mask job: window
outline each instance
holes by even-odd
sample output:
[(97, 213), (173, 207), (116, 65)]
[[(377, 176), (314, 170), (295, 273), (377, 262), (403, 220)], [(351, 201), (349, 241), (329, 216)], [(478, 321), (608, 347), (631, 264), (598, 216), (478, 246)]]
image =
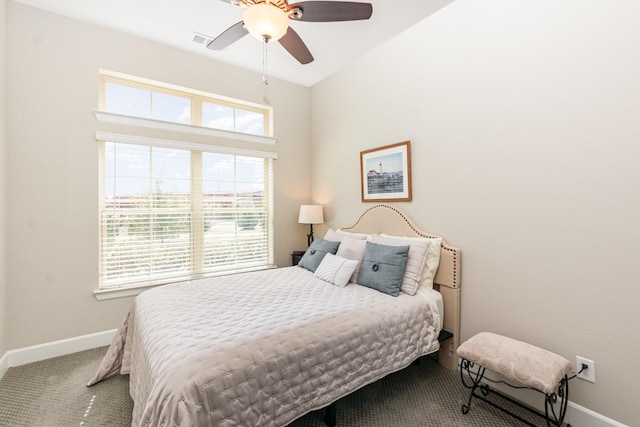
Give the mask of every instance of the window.
[[(100, 289), (116, 287), (165, 283), (194, 278), (216, 273), (268, 267), (273, 264), (272, 166), (274, 156), (265, 153), (186, 142), (162, 140), (118, 134), (100, 135)], [(166, 94), (154, 87), (146, 88), (139, 83), (135, 86), (103, 84), (103, 105), (113, 113), (169, 121), (193, 120), (190, 111), (202, 111), (204, 118), (218, 110), (216, 127), (251, 132), (265, 132), (267, 121), (263, 115), (243, 106), (215, 105), (193, 108), (188, 94)]]
[(228, 130), (259, 135), (264, 135), (265, 129), (265, 121), (262, 113), (238, 108), (234, 108), (223, 105), (216, 104), (208, 102), (203, 102), (203, 126), (219, 129)]
[(116, 73), (102, 73), (101, 78), (101, 111), (134, 117), (154, 119), (168, 122), (188, 124), (255, 135), (269, 135), (269, 109), (265, 107), (188, 89), (131, 77), (126, 78)]

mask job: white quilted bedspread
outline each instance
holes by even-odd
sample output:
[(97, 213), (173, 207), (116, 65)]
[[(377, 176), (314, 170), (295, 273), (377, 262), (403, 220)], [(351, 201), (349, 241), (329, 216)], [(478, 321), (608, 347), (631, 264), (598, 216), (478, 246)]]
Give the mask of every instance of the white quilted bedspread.
[(312, 410), (321, 408), (367, 384), (408, 365), (418, 357), (438, 350), (437, 334), (428, 305), (422, 297), (403, 294), (395, 298), (356, 284), (340, 288), (315, 278), (309, 272), (297, 266), (272, 270), (207, 279), (155, 288), (138, 295), (90, 384), (119, 373), (130, 375), (130, 392), (134, 402), (132, 426), (283, 426)]

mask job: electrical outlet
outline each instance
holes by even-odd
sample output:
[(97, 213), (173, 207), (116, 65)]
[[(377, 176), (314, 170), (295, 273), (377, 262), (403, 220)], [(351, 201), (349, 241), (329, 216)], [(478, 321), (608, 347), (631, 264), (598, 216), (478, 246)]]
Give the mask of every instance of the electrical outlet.
[[(594, 361), (580, 356), (576, 356), (576, 372), (580, 372), (582, 369), (582, 372), (577, 374), (577, 378), (579, 378), (595, 383), (595, 363)], [(583, 370), (583, 365), (587, 367)]]

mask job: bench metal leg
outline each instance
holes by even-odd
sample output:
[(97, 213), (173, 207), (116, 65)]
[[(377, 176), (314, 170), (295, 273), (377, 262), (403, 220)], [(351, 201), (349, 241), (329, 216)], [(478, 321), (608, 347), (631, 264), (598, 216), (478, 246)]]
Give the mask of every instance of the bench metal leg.
[(471, 390), (467, 404), (462, 406), (462, 413), (467, 414), (470, 409), (471, 402), (473, 397), (479, 397), (476, 393), (476, 391), (479, 387), (485, 397), (488, 393), (488, 387), (481, 383), (485, 372), (485, 368), (478, 365), (478, 369), (475, 373), (472, 370), (474, 363), (462, 358), (460, 372), (463, 385)]
[[(568, 403), (568, 378), (566, 374), (559, 384), (556, 393), (546, 394), (542, 393), (545, 397), (545, 413), (543, 414), (502, 393), (490, 388), (487, 384), (481, 383), (484, 377), (485, 372), (485, 368), (479, 365), (477, 371), (473, 371), (474, 363), (462, 358), (460, 365), (460, 372), (463, 385), (471, 390), (467, 404), (462, 404), (462, 413), (467, 414), (470, 409), (471, 402), (474, 397), (479, 399), (507, 414), (532, 427), (537, 427), (536, 425), (505, 408), (486, 398), (490, 391), (497, 396), (512, 403), (529, 412), (544, 419), (548, 427), (554, 426), (559, 427), (563, 426), (563, 421), (566, 414)], [(476, 393), (479, 388), (482, 393)]]
[[(557, 393), (547, 394), (545, 396), (545, 417), (547, 421), (547, 426), (550, 427), (551, 425), (558, 426), (562, 426), (563, 421), (566, 414), (568, 404), (569, 384), (569, 378), (565, 375), (559, 384)], [(557, 415), (556, 413), (556, 405), (560, 399), (560, 401)]]

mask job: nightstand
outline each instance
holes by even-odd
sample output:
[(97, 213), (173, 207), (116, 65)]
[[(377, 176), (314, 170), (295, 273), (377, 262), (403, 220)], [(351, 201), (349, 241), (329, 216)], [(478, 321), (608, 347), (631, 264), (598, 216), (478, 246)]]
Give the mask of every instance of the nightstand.
[(298, 265), (299, 262), (303, 255), (304, 255), (305, 251), (294, 251), (291, 253), (292, 261), (292, 265), (294, 266)]

